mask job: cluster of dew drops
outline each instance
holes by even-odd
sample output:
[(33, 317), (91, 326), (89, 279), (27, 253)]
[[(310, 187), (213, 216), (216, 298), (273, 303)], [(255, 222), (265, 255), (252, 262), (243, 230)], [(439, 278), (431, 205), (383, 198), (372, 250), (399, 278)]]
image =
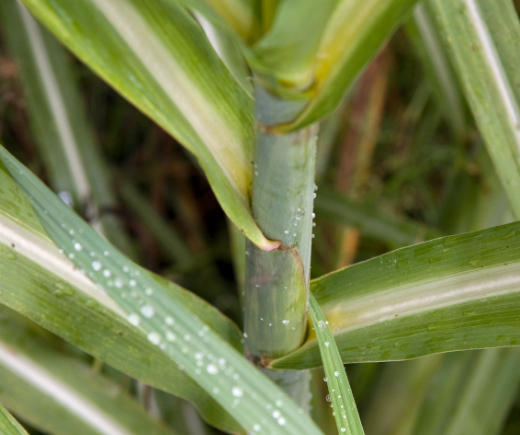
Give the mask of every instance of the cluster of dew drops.
[[(128, 266), (123, 266), (122, 270), (129, 278), (126, 280), (118, 276), (102, 263), (107, 263), (111, 252), (104, 250), (102, 256), (90, 251), (90, 270), (86, 271), (82, 269), (81, 272), (97, 282), (97, 288), (101, 293), (106, 294), (106, 289), (99, 283), (102, 279), (108, 287), (118, 289), (120, 296), (124, 299), (129, 297), (137, 301), (140, 306), (139, 313), (130, 313), (127, 318), (129, 323), (135, 326), (139, 326), (142, 318), (151, 319), (157, 315), (156, 310), (151, 302), (140, 297), (138, 282), (140, 270), (131, 270)], [(215, 376), (216, 383), (233, 396), (232, 408), (238, 407), (245, 393), (241, 386), (230, 384), (225, 378), (229, 378), (237, 381), (240, 377), (233, 367), (229, 366), (225, 358), (218, 358), (208, 352), (194, 351), (193, 355), (195, 370), (195, 374), (200, 375), (203, 370), (210, 375), (224, 374), (226, 376)], [(160, 334), (154, 331), (148, 333), (147, 337), (150, 342), (164, 350), (168, 351), (166, 342), (177, 342), (178, 336), (171, 330), (177, 327), (175, 320), (170, 316), (164, 316), (164, 334), (165, 342)], [(273, 404), (267, 402), (266, 407), (277, 424), (283, 426), (287, 423), (282, 413), (283, 400), (279, 399)], [(71, 229), (67, 232), (71, 238), (72, 248), (66, 256), (72, 260), (84, 250), (83, 245), (74, 239), (75, 232)], [(262, 425), (269, 426), (264, 417), (261, 422), (253, 424), (253, 434), (259, 433), (262, 429)], [(197, 334), (206, 341), (209, 339), (205, 335), (209, 328), (205, 325)], [(148, 299), (152, 298), (154, 293), (152, 288), (146, 288), (143, 293)], [(192, 340), (188, 334), (181, 334), (182, 338), (186, 344)], [(218, 395), (222, 392), (217, 385), (212, 388), (213, 395)], [(192, 354), (186, 345), (181, 348), (182, 354)], [(178, 365), (179, 370), (185, 370), (184, 365)], [(256, 393), (251, 393), (252, 398), (257, 399)], [(64, 249), (59, 249), (60, 253), (65, 254)], [(61, 228), (65, 229), (65, 225), (61, 224)], [(168, 353), (173, 354), (173, 349)]]

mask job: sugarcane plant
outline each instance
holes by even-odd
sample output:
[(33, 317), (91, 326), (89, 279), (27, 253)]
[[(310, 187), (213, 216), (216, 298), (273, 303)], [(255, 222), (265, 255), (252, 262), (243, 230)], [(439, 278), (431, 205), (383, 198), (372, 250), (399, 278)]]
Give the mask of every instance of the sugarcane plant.
[[(201, 433), (189, 426), (164, 425), (167, 414), (183, 420), (180, 398), (192, 403), (205, 421), (223, 432), (261, 434), (318, 434), (332, 430), (328, 420), (332, 412), (338, 433), (365, 433), (343, 364), (411, 360), (407, 371), (386, 367), (365, 414), (367, 433), (498, 434), (516, 397), (520, 376), (520, 234), (520, 87), (516, 76), (520, 58), (520, 22), (510, 0), (321, 0), (1, 0), (2, 34), (24, 90), (28, 121), (47, 173), (48, 187), (5, 148), (0, 147), (0, 403), (34, 428), (53, 434), (138, 434)], [(484, 203), (479, 193), (471, 206), (480, 219), (471, 221), (460, 206), (470, 196), (454, 181), (459, 196), (449, 200), (437, 228), (387, 215), (375, 206), (354, 201), (343, 194), (317, 187), (316, 157), (339, 132), (338, 117), (354, 83), (402, 24), (421, 61), (438, 111), (456, 144), (478, 140), (468, 134), (467, 103), (487, 148), (480, 151), (495, 203)], [(116, 208), (121, 199), (150, 227), (167, 256), (182, 273), (202, 261), (178, 232), (157, 215), (133, 183), (126, 181), (116, 191), (81, 101), (81, 91), (70, 61), (60, 42), (103, 80), (191, 152), (229, 221), (241, 306), (241, 328), (204, 299), (143, 267), (120, 219), (104, 210)], [(317, 212), (388, 243), (394, 250), (310, 280), (315, 204)], [(383, 407), (385, 387), (414, 381), (421, 387), (417, 396), (396, 395), (395, 404)], [(311, 369), (322, 367), (332, 409), (318, 419), (317, 409), (328, 405)], [(1, 433), (26, 433), (4, 408), (0, 408)], [(206, 288), (219, 285), (218, 269), (208, 264)], [(438, 397), (456, 398), (462, 411), (453, 416), (450, 405), (441, 406)], [(135, 386), (122, 391), (116, 382), (135, 378)], [(484, 348), (500, 348), (471, 353), (443, 353)], [(94, 368), (87, 366), (85, 353), (94, 357)], [(495, 397), (493, 410), (482, 398)], [(382, 101), (380, 87), (371, 101)], [(484, 425), (474, 415), (488, 416)], [(375, 144), (368, 132), (364, 142)]]

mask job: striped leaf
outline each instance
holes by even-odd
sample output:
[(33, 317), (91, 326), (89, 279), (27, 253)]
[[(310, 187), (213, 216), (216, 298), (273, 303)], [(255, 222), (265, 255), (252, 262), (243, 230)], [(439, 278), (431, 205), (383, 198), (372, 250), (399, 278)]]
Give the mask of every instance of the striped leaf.
[(126, 98), (176, 138), (196, 156), (224, 210), (234, 222), (255, 244), (266, 250), (275, 249), (278, 243), (267, 240), (255, 223), (249, 207), (250, 184), (252, 179), (253, 101), (217, 56), (199, 25), (183, 7), (172, 1), (119, 0), (108, 2), (100, 0), (83, 0), (72, 2), (64, 0), (27, 0), (23, 4), (83, 61)]
[[(518, 272), (520, 264), (520, 221), (486, 230), (446, 237), (404, 248), (343, 269), (312, 281), (311, 289), (329, 323), (344, 362), (381, 361), (407, 359), (435, 353), (476, 348), (520, 345), (520, 283)], [(299, 368), (320, 366), (320, 357), (315, 334), (311, 332), (305, 344), (295, 352), (272, 362), (272, 366), (278, 368)]]
[(86, 435), (138, 435), (145, 433), (152, 435), (173, 435), (172, 431), (168, 430), (149, 416), (138, 402), (130, 397), (122, 388), (113, 381), (102, 375), (95, 373), (91, 367), (58, 348), (62, 343), (40, 328), (17, 315), (3, 306), (0, 310), (2, 325), (0, 332), (0, 399), (5, 406), (36, 428), (48, 433), (59, 435), (68, 435), (72, 433), (79, 433)]
[(464, 91), (510, 203), (512, 209), (516, 217), (520, 219), (520, 137), (518, 128), (520, 124), (520, 111), (519, 107), (520, 89), (517, 78), (517, 74), (520, 63), (520, 24), (512, 2), (505, 0), (488, 1), (474, 0), (432, 0), (430, 3), (445, 38)]
[[(55, 245), (47, 236), (27, 199), (0, 163), (0, 281), (1, 285), (0, 302), (21, 313), (35, 322), (123, 372), (145, 383), (186, 399), (194, 403), (203, 417), (215, 426), (231, 432), (240, 432), (240, 426), (213, 400), (206, 394), (159, 349), (150, 342), (129, 323), (123, 313), (111, 299), (99, 292), (93, 284), (80, 273), (71, 261), (59, 253)], [(187, 291), (157, 276), (149, 275), (159, 285), (177, 302), (204, 317), (212, 329), (239, 349), (241, 336), (236, 326), (211, 306)]]
[[(41, 265), (53, 272), (52, 262), (57, 263), (66, 268), (64, 274), (75, 277), (79, 290), (95, 295), (103, 309), (111, 311), (113, 321), (117, 320), (130, 329), (129, 336), (146, 339), (154, 352), (171, 361), (162, 368), (166, 370), (176, 368), (187, 375), (190, 379), (217, 402), (248, 431), (259, 433), (302, 434), (320, 434), (318, 428), (285, 394), (257, 370), (234, 348), (218, 334), (211, 324), (206, 313), (186, 303), (186, 298), (165, 289), (155, 277), (129, 260), (116, 250), (50, 191), (32, 174), (0, 147), (0, 158), (29, 200), (46, 231), (62, 252), (52, 251), (54, 259), (40, 258)], [(56, 289), (61, 296), (70, 294), (70, 287)], [(81, 329), (83, 336), (95, 331), (83, 325)], [(118, 357), (133, 360), (131, 353), (124, 352)], [(9, 248), (11, 241), (6, 236), (7, 254), (15, 255)], [(35, 308), (25, 301), (25, 309), (34, 312)], [(147, 352), (139, 354), (149, 363)], [(70, 266), (69, 260), (74, 261), (75, 267)], [(26, 255), (35, 255), (34, 250)]]
[(312, 123), (324, 117), (338, 106), (348, 89), (368, 62), (377, 52), (383, 43), (410, 11), (417, 0), (325, 0), (317, 7), (313, 0), (286, 0), (278, 6), (272, 27), (253, 47), (249, 60), (251, 65), (264, 80), (267, 86), (286, 97), (310, 101), (295, 121), (280, 129), (285, 130), (296, 130)]

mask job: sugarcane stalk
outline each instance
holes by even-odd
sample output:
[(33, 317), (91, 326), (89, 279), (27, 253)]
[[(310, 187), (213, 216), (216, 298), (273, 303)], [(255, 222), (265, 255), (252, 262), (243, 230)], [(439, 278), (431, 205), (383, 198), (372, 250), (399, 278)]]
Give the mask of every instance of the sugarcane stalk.
[[(252, 209), (256, 222), (268, 238), (282, 241), (280, 248), (270, 252), (262, 251), (250, 242), (246, 242), (246, 276), (244, 302), (244, 331), (246, 353), (249, 359), (262, 368), (268, 367), (270, 359), (282, 356), (298, 348), (305, 337), (307, 329), (307, 306), (309, 287), (311, 248), (313, 219), (313, 199), (315, 195), (314, 179), (316, 150), (317, 126), (311, 126), (290, 134), (272, 134), (273, 126), (289, 121), (301, 110), (302, 103), (286, 101), (276, 98), (257, 85), (255, 92), (256, 96), (257, 137), (254, 159), (254, 174), (252, 190)], [(292, 372), (288, 373), (276, 372), (266, 369), (265, 373), (296, 399), (308, 398), (303, 392), (308, 390), (308, 377), (306, 373)]]

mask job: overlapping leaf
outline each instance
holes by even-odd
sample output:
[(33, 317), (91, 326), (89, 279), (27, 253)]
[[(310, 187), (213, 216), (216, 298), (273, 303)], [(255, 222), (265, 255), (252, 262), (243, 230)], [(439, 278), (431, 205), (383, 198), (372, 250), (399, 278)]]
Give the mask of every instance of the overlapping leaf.
[(430, 3), (445, 38), (465, 94), (487, 146), (489, 152), (515, 215), (520, 218), (520, 138), (518, 126), (520, 125), (520, 111), (519, 107), (520, 89), (517, 79), (517, 74), (520, 63), (520, 24), (512, 2), (505, 0), (488, 1), (472, 0), (432, 0)]
[(169, 132), (195, 154), (225, 212), (252, 241), (263, 249), (274, 249), (278, 244), (267, 240), (256, 225), (249, 209), (249, 192), (252, 176), (253, 102), (215, 53), (199, 25), (183, 7), (172, 1), (119, 0), (110, 2), (98, 0), (83, 0), (72, 2), (64, 0), (26, 0), (25, 5), (81, 59), (125, 97)]
[[(72, 270), (80, 289), (96, 295), (98, 300), (104, 300), (103, 309), (111, 309), (114, 317), (130, 330), (129, 337), (146, 337), (153, 349), (159, 349), (161, 354), (171, 361), (170, 366), (175, 365), (225, 409), (232, 416), (249, 431), (260, 433), (287, 433), (316, 434), (320, 433), (312, 421), (279, 389), (259, 372), (211, 327), (204, 314), (185, 303), (178, 293), (168, 292), (153, 276), (130, 261), (117, 251), (76, 215), (32, 174), (0, 147), (0, 158), (30, 201), (47, 232), (67, 257), (73, 261), (79, 271)], [(53, 261), (62, 264), (67, 258), (55, 250)], [(50, 272), (56, 270), (51, 264), (51, 257), (41, 261)], [(93, 328), (82, 327), (81, 332), (88, 335)], [(27, 300), (23, 307), (35, 314), (35, 307), (31, 311)], [(118, 357), (133, 359), (127, 351)], [(57, 289), (61, 294), (71, 292), (67, 289)], [(148, 359), (148, 355), (144, 353), (139, 357)], [(65, 273), (71, 274), (70, 265)]]
[(275, 92), (292, 98), (309, 100), (308, 105), (298, 118), (283, 129), (295, 130), (310, 124), (322, 118), (336, 108), (350, 86), (366, 64), (376, 53), (387, 38), (410, 11), (416, 0), (373, 0), (360, 2), (356, 0), (328, 0), (320, 2), (319, 7), (311, 0), (290, 0), (281, 3), (278, 7), (271, 30), (252, 47), (252, 54), (249, 58), (252, 66), (264, 79), (267, 86), (273, 88)]
[(92, 367), (69, 355), (63, 350), (59, 350), (60, 341), (56, 340), (40, 328), (17, 315), (3, 306), (0, 310), (2, 326), (0, 330), (0, 399), (4, 405), (35, 427), (49, 433), (60, 435), (79, 433), (87, 435), (138, 435), (145, 433), (152, 435), (173, 435), (173, 432), (167, 429), (149, 416), (138, 402), (113, 381), (93, 371)]
[[(0, 266), (1, 287), (0, 302), (23, 314), (37, 323), (125, 373), (146, 383), (192, 401), (206, 419), (214, 425), (231, 432), (240, 431), (240, 426), (191, 380), (159, 349), (147, 340), (146, 336), (130, 325), (112, 300), (98, 291), (95, 286), (83, 277), (69, 259), (59, 253), (44, 231), (30, 204), (3, 168), (0, 172)], [(215, 309), (192, 294), (156, 276), (152, 277), (175, 301), (197, 313), (207, 321), (211, 328), (236, 347), (240, 348), (240, 331)]]
[[(485, 230), (442, 238), (398, 250), (349, 267), (312, 281), (311, 288), (333, 332), (344, 362), (378, 361), (407, 359), (434, 353), (476, 348), (520, 345), (520, 222)], [(321, 364), (316, 338), (311, 333), (306, 343), (298, 350), (272, 363), (275, 368), (294, 368), (313, 367)]]

